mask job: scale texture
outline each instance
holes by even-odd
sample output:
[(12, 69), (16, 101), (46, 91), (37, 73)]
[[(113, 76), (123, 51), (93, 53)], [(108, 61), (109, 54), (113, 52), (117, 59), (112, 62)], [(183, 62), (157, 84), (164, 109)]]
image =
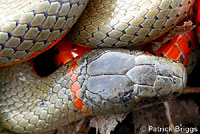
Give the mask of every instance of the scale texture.
[[(31, 71), (34, 70), (28, 61), (15, 65), (0, 68), (0, 122), (2, 126), (17, 133), (35, 133), (37, 134), (57, 128), (89, 116), (93, 116), (101, 114), (114, 114), (127, 112), (133, 109), (137, 109), (159, 103), (175, 97), (181, 94), (186, 84), (186, 71), (182, 64), (176, 62), (168, 59), (147, 55), (141, 52), (115, 48), (107, 49), (102, 48), (90, 51), (86, 53), (78, 60), (72, 60), (47, 77), (40, 77)], [(137, 46), (149, 42), (168, 31), (187, 16), (188, 12), (195, 0), (89, 0), (69, 0), (36, 0), (32, 1), (22, 0), (0, 0), (0, 65), (8, 65), (29, 59), (49, 48), (61, 39), (66, 34), (82, 13), (84, 11), (79, 21), (72, 29), (68, 36), (68, 38), (78, 43), (88, 45), (94, 47), (122, 47)], [(87, 9), (84, 9), (88, 3)]]
[(116, 51), (105, 49), (104, 49), (90, 51), (81, 57), (83, 58), (76, 61), (77, 67), (73, 69), (70, 65), (70, 63), (61, 67), (55, 72), (49, 76), (41, 78), (32, 72), (32, 69), (29, 62), (27, 62), (8, 67), (2, 67), (0, 77), (1, 81), (0, 88), (0, 121), (3, 127), (19, 133), (25, 132), (30, 133), (39, 133), (58, 128), (62, 126), (76, 121), (88, 116), (103, 114), (116, 114), (128, 112), (130, 110), (153, 105), (171, 98), (171, 99), (181, 94), (186, 84), (186, 71), (182, 64), (162, 58), (146, 55), (140, 52), (131, 51), (123, 49), (114, 49)]
[(37, 52), (41, 51), (50, 47), (57, 41), (65, 35), (76, 21), (81, 14), (87, 4), (88, 0), (44, 0), (0, 0), (0, 10), (1, 8), (0, 15), (0, 65), (9, 64), (15, 63), (23, 59), (28, 59), (31, 57), (36, 56)]
[(181, 20), (186, 17), (189, 10), (194, 2), (194, 0), (90, 0), (88, 6), (84, 11), (78, 22), (68, 35), (69, 39), (80, 44), (86, 44), (90, 46), (97, 47), (122, 47), (137, 46), (149, 42), (158, 37), (162, 35), (171, 29)]

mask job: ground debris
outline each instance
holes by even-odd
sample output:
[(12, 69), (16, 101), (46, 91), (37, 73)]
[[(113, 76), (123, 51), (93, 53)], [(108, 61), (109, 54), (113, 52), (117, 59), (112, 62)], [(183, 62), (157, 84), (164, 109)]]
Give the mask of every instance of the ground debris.
[(103, 116), (105, 115), (95, 117), (91, 119), (90, 124), (91, 127), (95, 127), (96, 129), (96, 134), (97, 134), (99, 130), (100, 134), (110, 134), (110, 132), (114, 130), (118, 123), (123, 121), (127, 114), (120, 114), (118, 115), (107, 115)]
[(166, 43), (172, 38), (177, 35), (180, 35), (188, 32), (189, 31), (190, 31), (196, 27), (191, 20), (187, 20), (189, 21), (186, 21), (176, 26), (172, 29), (162, 36), (153, 41), (148, 44), (148, 47), (151, 47), (148, 49), (150, 49), (154, 52), (156, 52), (162, 45)]
[[(196, 128), (200, 126), (200, 115), (199, 110), (198, 112), (199, 106), (191, 99), (183, 99), (185, 100), (180, 99), (176, 99), (166, 102), (165, 101), (165, 105), (161, 104), (151, 107), (144, 109), (139, 110), (132, 113), (133, 115), (133, 121), (135, 128), (135, 133), (138, 134), (148, 134), (150, 129), (152, 129), (152, 127), (157, 128), (170, 127), (173, 129), (172, 130), (178, 127), (187, 127)], [(171, 131), (171, 134), (175, 132)], [(185, 131), (181, 132), (184, 133), (184, 132)], [(167, 132), (162, 132), (165, 133)]]

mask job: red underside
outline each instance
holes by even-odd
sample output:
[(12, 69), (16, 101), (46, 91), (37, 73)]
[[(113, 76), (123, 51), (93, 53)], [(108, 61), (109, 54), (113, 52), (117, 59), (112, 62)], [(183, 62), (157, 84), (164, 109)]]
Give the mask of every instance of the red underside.
[[(200, 0), (197, 0), (196, 7), (196, 29), (197, 35), (200, 41)], [(199, 43), (200, 43), (200, 42), (199, 41)]]
[(157, 55), (162, 55), (169, 58), (176, 60), (183, 63), (186, 67), (188, 65), (190, 56), (191, 55), (191, 51), (195, 50), (196, 48), (195, 35), (194, 31), (191, 31), (181, 35), (177, 35), (172, 38), (168, 44), (164, 44), (159, 50), (154, 53)]

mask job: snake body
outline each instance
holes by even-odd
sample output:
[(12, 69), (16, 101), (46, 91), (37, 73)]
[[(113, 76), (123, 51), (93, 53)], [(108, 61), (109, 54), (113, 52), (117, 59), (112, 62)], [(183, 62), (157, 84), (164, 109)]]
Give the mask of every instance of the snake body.
[[(152, 40), (168, 31), (182, 19), (187, 16), (187, 13), (195, 0), (110, 0), (91, 0), (88, 4), (88, 6), (81, 17), (79, 22), (68, 35), (71, 40), (81, 44), (87, 44), (94, 47), (120, 47), (143, 44)], [(57, 40), (67, 33), (80, 15), (87, 4), (88, 0), (47, 0), (33, 1), (29, 2), (25, 0), (20, 2), (12, 0), (9, 0), (9, 4), (6, 0), (2, 0), (0, 4), (2, 9), (0, 20), (0, 45), (0, 65), (11, 64), (26, 60), (40, 53), (37, 51), (45, 50), (51, 47), (55, 42)], [(16, 9), (12, 8), (16, 5), (20, 7)]]
[(37, 0), (31, 1), (23, 0), (19, 1), (13, 0), (0, 0), (0, 7), (1, 8), (0, 15), (1, 13), (0, 20), (0, 65), (5, 65), (9, 64), (17, 63), (21, 61), (27, 60), (37, 55), (53, 46), (56, 43), (67, 33), (72, 26), (77, 20), (86, 6), (89, 0)]
[(181, 20), (186, 17), (189, 10), (193, 4), (195, 0), (90, 0), (87, 7), (84, 11), (78, 22), (73, 28), (68, 35), (69, 39), (80, 44), (85, 44), (89, 45), (93, 47), (122, 47), (137, 46), (149, 42), (165, 33), (171, 29)]
[(196, 34), (198, 38), (197, 37), (199, 44), (200, 42), (200, 9), (199, 11), (200, 7), (200, 1), (198, 0), (197, 0), (196, 5), (196, 16), (197, 14), (196, 19), (196, 24), (197, 28), (196, 29)]
[[(11, 66), (0, 68), (0, 122), (2, 126), (12, 131), (19, 133), (40, 133), (54, 129), (89, 116), (94, 116), (100, 114), (115, 114), (124, 112), (158, 103), (177, 96), (181, 93), (186, 84), (186, 71), (182, 64), (176, 62), (171, 60), (152, 56), (139, 52), (123, 49), (102, 49), (87, 51), (80, 59), (72, 61), (64, 65), (49, 76), (41, 78), (32, 72), (32, 67), (26, 62)], [(146, 43), (165, 33), (186, 16), (194, 0), (91, 0), (88, 4), (88, 6), (81, 17), (79, 22), (73, 27), (69, 37), (73, 41), (95, 47), (118, 47), (138, 45)], [(76, 21), (79, 16), (86, 5), (87, 0), (43, 0), (24, 4), (33, 4), (28, 8), (23, 8), (18, 12), (21, 16), (10, 16), (4, 23), (1, 17), (0, 34), (0, 64), (4, 65), (18, 62), (23, 59), (29, 59), (28, 55), (35, 56), (34, 52), (42, 48), (42, 50), (47, 49), (58, 39), (66, 33)], [(76, 68), (72, 67), (70, 63), (76, 63)], [(5, 18), (7, 14), (2, 17)]]

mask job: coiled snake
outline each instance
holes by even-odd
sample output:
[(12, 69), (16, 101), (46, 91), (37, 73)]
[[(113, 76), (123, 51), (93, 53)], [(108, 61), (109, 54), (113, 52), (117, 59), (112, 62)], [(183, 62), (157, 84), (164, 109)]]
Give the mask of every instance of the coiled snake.
[[(195, 0), (91, 0), (88, 4), (88, 0), (36, 0), (28, 1), (24, 0), (18, 1), (11, 0), (7, 1), (0, 1), (0, 64), (4, 66), (18, 63), (29, 59), (52, 47), (55, 44), (66, 34), (82, 13), (84, 11), (78, 22), (72, 29), (67, 37), (76, 42), (98, 48), (85, 52), (82, 56), (65, 64), (49, 76), (41, 78), (31, 71), (33, 70), (28, 61), (15, 65), (0, 68), (0, 121), (2, 126), (12, 131), (19, 133), (39, 133), (58, 128), (63, 125), (68, 124), (89, 116), (93, 116), (101, 114), (115, 114), (124, 112), (158, 103), (177, 96), (181, 93), (186, 84), (186, 71), (182, 64), (176, 62), (168, 59), (148, 55), (138, 51), (116, 48), (99, 48), (100, 47), (131, 47), (149, 42), (167, 32), (181, 20), (185, 18)], [(72, 64), (76, 64), (75, 68)], [(87, 8), (84, 10), (87, 4)]]

